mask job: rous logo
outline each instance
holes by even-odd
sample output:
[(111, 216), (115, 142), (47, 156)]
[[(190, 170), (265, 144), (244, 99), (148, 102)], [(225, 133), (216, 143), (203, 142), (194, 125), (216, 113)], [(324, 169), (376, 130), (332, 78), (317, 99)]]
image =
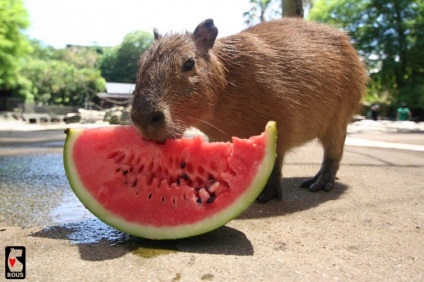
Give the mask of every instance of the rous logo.
[(26, 275), (26, 252), (25, 247), (21, 246), (9, 246), (5, 248), (5, 279), (25, 279)]

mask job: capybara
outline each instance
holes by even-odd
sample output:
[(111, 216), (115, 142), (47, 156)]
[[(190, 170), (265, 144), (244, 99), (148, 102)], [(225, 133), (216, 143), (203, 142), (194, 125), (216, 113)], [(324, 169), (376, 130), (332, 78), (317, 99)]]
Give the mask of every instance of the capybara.
[(231, 36), (217, 39), (218, 30), (211, 19), (206, 20), (198, 25), (193, 33), (161, 35), (155, 28), (154, 33), (155, 41), (151, 48), (141, 55), (136, 86), (132, 103), (131, 118), (140, 131), (146, 138), (162, 142), (169, 138), (179, 138), (187, 128), (193, 126), (204, 132), (211, 141), (228, 141), (233, 136), (244, 138), (261, 133), (269, 120), (276, 120), (278, 131), (277, 158), (273, 172), (264, 190), (257, 200), (262, 203), (274, 198), (281, 200), (281, 173), (285, 152), (316, 138), (323, 144), (324, 156), (321, 168), (315, 176), (300, 185), (314, 191), (322, 190), (329, 191), (334, 187), (336, 174), (342, 157), (347, 125), (359, 106), (368, 78), (364, 66), (346, 34), (328, 26), (293, 18), (263, 22)]

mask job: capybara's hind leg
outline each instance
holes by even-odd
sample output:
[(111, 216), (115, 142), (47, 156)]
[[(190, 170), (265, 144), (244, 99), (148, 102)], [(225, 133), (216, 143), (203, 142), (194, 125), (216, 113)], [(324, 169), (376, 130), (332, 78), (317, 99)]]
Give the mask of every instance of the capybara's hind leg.
[(333, 189), (335, 184), (335, 179), (337, 171), (338, 170), (340, 161), (333, 160), (328, 158), (325, 158), (319, 171), (314, 177), (303, 182), (301, 185), (302, 188), (308, 188), (312, 192), (316, 192), (322, 190), (327, 192)]
[(337, 131), (333, 127), (332, 131), (328, 132), (321, 140), (324, 150), (324, 156), (322, 164), (320, 169), (318, 173), (312, 178), (307, 180), (301, 184), (301, 187), (307, 188), (311, 191), (314, 192), (322, 190), (329, 191), (333, 189), (335, 184), (336, 174), (339, 168), (340, 164), (343, 154), (344, 143), (346, 135), (346, 129), (344, 129)]

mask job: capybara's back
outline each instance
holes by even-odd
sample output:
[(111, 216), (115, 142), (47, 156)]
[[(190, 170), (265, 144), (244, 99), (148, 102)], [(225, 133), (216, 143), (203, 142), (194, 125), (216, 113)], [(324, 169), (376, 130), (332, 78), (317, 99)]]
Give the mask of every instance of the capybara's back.
[[(227, 73), (228, 86), (230, 95), (221, 95), (220, 106), (216, 109), (228, 111), (227, 107), (237, 99), (237, 104), (231, 107), (249, 107), (242, 114), (252, 111), (257, 113), (248, 121), (261, 123), (255, 129), (259, 129), (267, 119), (276, 119), (279, 124), (280, 146), (285, 151), (317, 137), (321, 139), (335, 127), (345, 127), (359, 106), (367, 78), (364, 67), (350, 41), (349, 37), (339, 31), (326, 26), (308, 22), (298, 19), (285, 19), (263, 23), (230, 37), (218, 39), (213, 51), (224, 63)], [(253, 131), (244, 133), (245, 136), (253, 135)], [(243, 97), (244, 102), (234, 97)], [(345, 131), (341, 130), (340, 134), (344, 137)], [(225, 123), (220, 126), (225, 128)]]
[[(193, 34), (159, 36), (151, 50), (142, 56), (132, 112), (133, 121), (148, 138), (159, 139), (173, 137), (188, 125), (197, 127), (207, 134), (211, 140), (228, 140), (231, 136), (248, 137), (260, 133), (268, 120), (276, 120), (278, 128), (278, 155), (274, 172), (258, 201), (265, 202), (272, 198), (281, 199), (281, 166), (286, 152), (314, 138), (318, 138), (322, 143), (325, 151), (322, 167), (316, 176), (301, 185), (313, 191), (332, 189), (342, 156), (347, 124), (358, 108), (367, 80), (365, 69), (348, 37), (342, 32), (326, 26), (297, 19), (284, 19), (262, 23), (237, 34), (215, 40), (218, 32), (212, 20), (207, 20), (198, 25)], [(152, 95), (159, 88), (160, 94)]]

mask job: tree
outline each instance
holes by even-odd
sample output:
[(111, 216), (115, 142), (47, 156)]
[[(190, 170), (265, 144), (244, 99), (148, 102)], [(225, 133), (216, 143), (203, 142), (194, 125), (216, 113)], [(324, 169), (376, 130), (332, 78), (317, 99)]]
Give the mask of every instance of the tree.
[(299, 17), (303, 18), (304, 16), (304, 12), (302, 0), (282, 0), (281, 3), (282, 1), (281, 7), (282, 5), (282, 16), (285, 17)]
[(141, 54), (149, 48), (153, 42), (153, 36), (150, 34), (143, 31), (136, 31), (126, 35), (122, 43), (118, 46), (111, 48), (106, 51), (100, 64), (100, 68), (103, 76), (107, 81), (114, 82), (118, 82), (135, 83), (136, 79), (139, 58)]
[(367, 64), (372, 77), (371, 90), (371, 99), (385, 99), (389, 102), (399, 103), (403, 102), (424, 108), (424, 64), (423, 60), (424, 54), (424, 3), (420, 0), (366, 0), (362, 1), (350, 0), (316, 0), (309, 15), (309, 19), (329, 23), (347, 31), (353, 40), (360, 54)]
[(23, 32), (29, 25), (28, 15), (21, 0), (0, 0), (0, 82), (0, 96), (10, 96), (16, 92), (15, 90), (27, 82), (19, 74), (22, 64), (22, 58), (30, 52), (31, 50), (29, 43)]
[(80, 68), (64, 61), (56, 60), (52, 60), (28, 59), (26, 66), (23, 70), (23, 74), (32, 82), (31, 91), (33, 95), (33, 99), (36, 104), (51, 105), (65, 105), (82, 106), (87, 98), (90, 102), (94, 97), (96, 92), (104, 89), (105, 84), (104, 79), (100, 76), (100, 71), (92, 68)]
[(303, 18), (304, 14), (304, 4), (308, 9), (312, 4), (312, 0), (272, 0), (249, 0), (252, 5), (251, 9), (242, 15), (246, 18), (245, 23), (246, 25), (251, 26), (258, 23), (276, 18), (287, 17), (299, 17)]
[(30, 82), (27, 102), (35, 102), (36, 104), (51, 105), (65, 105), (82, 106), (86, 100), (91, 101), (97, 92), (104, 90), (105, 86), (105, 81), (101, 76), (100, 71), (97, 67), (99, 59), (97, 52), (98, 47), (70, 46), (67, 48), (57, 50), (50, 46), (44, 46), (35, 40), (32, 40), (33, 53), (25, 58), (25, 64), (21, 71), (22, 76), (26, 78)]
[(245, 24), (249, 26), (253, 25), (259, 22), (264, 22), (266, 19), (266, 14), (270, 8), (270, 3), (271, 5), (272, 0), (249, 0), (252, 5), (251, 9), (242, 15), (246, 18), (245, 23)]
[(79, 68), (98, 68), (100, 64), (100, 59), (103, 54), (103, 48), (96, 46), (88, 46), (68, 45), (67, 48), (60, 50), (59, 55), (60, 53), (59, 59), (63, 60), (69, 63), (74, 65)]

